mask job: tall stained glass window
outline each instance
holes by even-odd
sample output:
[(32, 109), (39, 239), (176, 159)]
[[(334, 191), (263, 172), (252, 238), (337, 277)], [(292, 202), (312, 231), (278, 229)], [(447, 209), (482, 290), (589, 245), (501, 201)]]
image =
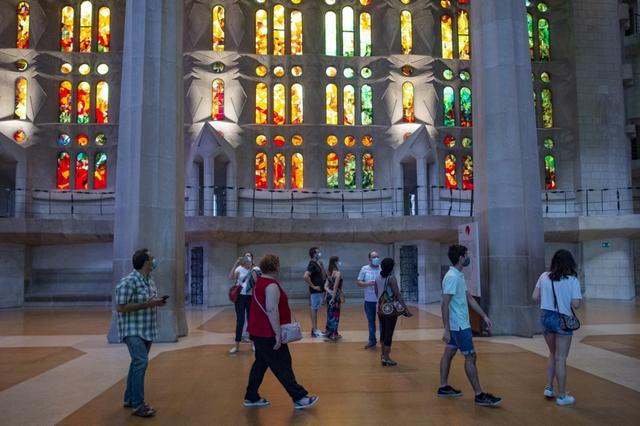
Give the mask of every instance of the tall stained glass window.
[(215, 79), (212, 84), (212, 120), (217, 121), (224, 121), (224, 82), (220, 79)]
[(107, 189), (107, 154), (103, 152), (98, 152), (95, 157), (94, 181), (93, 185), (94, 189)]
[(88, 82), (79, 82), (77, 89), (77, 97), (76, 104), (77, 122), (83, 124), (89, 123), (90, 119), (91, 96), (90, 95), (91, 90)]
[(109, 87), (108, 83), (104, 81), (99, 81), (96, 86), (96, 123), (101, 124), (108, 123), (109, 96)]
[(74, 32), (74, 10), (72, 6), (66, 6), (62, 8), (61, 15), (61, 24), (60, 47), (62, 52), (73, 52)]
[(256, 124), (268, 124), (268, 86), (264, 83), (258, 83), (256, 86)]
[(267, 163), (268, 165), (267, 155), (264, 153), (257, 153), (255, 161), (255, 189), (267, 189)]
[(304, 186), (304, 168), (303, 155), (300, 153), (294, 153), (291, 158), (291, 189), (302, 189)]
[(464, 60), (470, 60), (470, 53), (471, 49), (470, 44), (469, 19), (469, 13), (465, 10), (459, 10), (457, 13), (458, 46), (459, 59)]
[(17, 6), (17, 31), (16, 48), (29, 48), (30, 26), (30, 7), (28, 3), (24, 1), (20, 1)]
[(84, 152), (80, 152), (76, 155), (75, 176), (75, 190), (88, 190), (88, 179), (89, 175), (88, 171), (89, 167), (89, 160), (88, 155)]
[(336, 84), (328, 84), (326, 87), (326, 124), (338, 125), (338, 92)]
[(449, 127), (454, 127), (456, 124), (455, 101), (455, 92), (453, 88), (449, 86), (444, 88), (443, 93), (444, 124), (444, 126)]
[(71, 123), (72, 109), (72, 82), (64, 80), (60, 83), (59, 88), (59, 123)]
[(403, 54), (411, 54), (413, 45), (412, 26), (412, 17), (411, 13), (407, 10), (403, 10), (400, 17), (401, 21), (401, 45)]
[(364, 12), (360, 14), (360, 29), (359, 33), (360, 41), (360, 56), (372, 56), (372, 27), (371, 14)]
[(530, 58), (532, 60), (534, 60), (534, 23), (533, 16), (529, 13), (527, 13), (527, 20), (528, 42), (529, 46)]
[(303, 86), (298, 83), (291, 85), (291, 124), (302, 124), (304, 120), (303, 119)]
[(286, 159), (283, 153), (277, 153), (273, 158), (273, 181), (274, 189), (286, 189), (286, 177), (285, 175)]
[(98, 52), (101, 53), (110, 52), (110, 9), (107, 7), (101, 7), (98, 11)]
[(224, 51), (225, 33), (224, 34), (225, 20), (225, 11), (224, 7), (220, 5), (215, 5), (212, 10), (212, 51)]
[(472, 127), (472, 96), (471, 89), (467, 87), (462, 87), (460, 90), (460, 125), (463, 127)]
[(365, 153), (362, 158), (362, 189), (374, 189), (374, 160), (373, 155), (369, 153)]
[(372, 89), (370, 85), (363, 85), (361, 88), (361, 125), (369, 125), (373, 124), (373, 100)]
[(354, 24), (354, 13), (353, 8), (349, 7), (344, 7), (342, 10), (342, 56), (355, 56), (355, 47)]
[(544, 157), (545, 165), (545, 189), (548, 190), (556, 189), (556, 173), (555, 160), (553, 156), (549, 155)]
[(27, 85), (28, 87), (27, 78), (21, 77), (15, 80), (15, 101), (14, 116), (16, 119), (25, 120), (27, 117)]
[(452, 20), (451, 16), (445, 14), (441, 18), (441, 27), (442, 49), (442, 59), (453, 59), (453, 29)]
[(543, 128), (553, 128), (553, 114), (552, 93), (550, 89), (546, 88), (541, 91), (542, 120)]
[(344, 160), (344, 185), (345, 189), (356, 189), (356, 156), (352, 153), (347, 153)]
[(66, 152), (60, 152), (57, 157), (57, 167), (56, 188), (62, 190), (69, 190), (70, 173), (70, 155)]
[(328, 56), (337, 56), (337, 20), (336, 13), (332, 11), (328, 11), (325, 15), (325, 54)]
[(549, 28), (549, 24), (547, 19), (542, 18), (538, 20), (538, 34), (539, 40), (538, 45), (539, 49), (540, 61), (550, 61), (550, 51)]
[(83, 1), (80, 6), (80, 44), (79, 46), (80, 52), (91, 52), (92, 32), (92, 12), (93, 6), (91, 1)]
[(463, 183), (463, 189), (467, 190), (471, 190), (474, 188), (473, 177), (473, 160), (470, 155), (466, 155), (462, 157), (463, 165), (462, 179)]
[(273, 123), (277, 125), (281, 125), (285, 124), (286, 118), (286, 90), (284, 84), (279, 83), (274, 85), (273, 92)]
[(413, 84), (409, 82), (405, 82), (402, 87), (402, 91), (403, 97), (402, 96), (403, 110), (403, 121), (408, 123), (412, 123), (415, 121), (414, 108), (414, 89)]
[(284, 5), (276, 4), (273, 9), (273, 54), (279, 56), (285, 55), (285, 10)]
[(256, 12), (256, 23), (255, 28), (256, 36), (256, 54), (264, 55), (268, 54), (268, 15), (265, 9), (261, 9)]
[(302, 12), (298, 10), (292, 10), (290, 16), (290, 32), (291, 55), (303, 55), (303, 21)]
[(326, 170), (327, 188), (336, 189), (339, 187), (339, 159), (338, 155), (334, 152), (330, 152), (326, 158)]
[(456, 158), (453, 154), (449, 154), (445, 156), (445, 185), (447, 189), (454, 189), (458, 186), (457, 182), (456, 171), (457, 167), (456, 162)]
[(354, 86), (350, 85), (346, 85), (343, 90), (343, 125), (355, 125), (355, 91)]

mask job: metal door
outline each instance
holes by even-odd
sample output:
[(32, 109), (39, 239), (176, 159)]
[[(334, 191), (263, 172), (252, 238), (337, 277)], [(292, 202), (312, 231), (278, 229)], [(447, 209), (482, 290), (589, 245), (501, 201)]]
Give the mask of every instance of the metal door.
[(203, 305), (203, 281), (204, 277), (203, 264), (203, 247), (195, 247), (191, 249), (190, 264), (190, 304), (195, 305)]
[(400, 251), (400, 287), (403, 297), (406, 302), (418, 302), (418, 283), (417, 246), (413, 245), (411, 246), (401, 246)]

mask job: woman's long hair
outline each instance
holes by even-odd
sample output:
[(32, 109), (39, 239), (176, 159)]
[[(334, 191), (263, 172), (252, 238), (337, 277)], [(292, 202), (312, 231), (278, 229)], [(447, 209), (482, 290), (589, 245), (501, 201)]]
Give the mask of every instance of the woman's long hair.
[(380, 274), (383, 278), (387, 278), (391, 273), (395, 265), (394, 259), (390, 258), (384, 258), (381, 262), (381, 269)]
[(552, 259), (549, 274), (549, 278), (553, 281), (558, 281), (569, 276), (577, 276), (576, 267), (576, 263), (571, 253), (566, 250), (563, 249), (556, 251)]
[(330, 277), (334, 271), (339, 270), (338, 264), (339, 258), (338, 256), (331, 256), (329, 262), (329, 264), (327, 272)]

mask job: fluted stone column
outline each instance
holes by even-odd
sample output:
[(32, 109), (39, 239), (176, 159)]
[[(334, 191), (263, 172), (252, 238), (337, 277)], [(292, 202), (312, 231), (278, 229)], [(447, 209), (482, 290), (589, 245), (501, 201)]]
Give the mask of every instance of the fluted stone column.
[(482, 302), (494, 324), (493, 334), (512, 334), (529, 337), (537, 327), (537, 308), (533, 306), (530, 297), (538, 276), (544, 269), (544, 256), (540, 174), (532, 93), (531, 69), (526, 28), (526, 14), (524, 2), (520, 0), (484, 0), (471, 2), (472, 76), (473, 86), (475, 203), (475, 218), (480, 222), (480, 253)]
[[(182, 42), (183, 2), (171, 0), (136, 0), (126, 2), (125, 27), (120, 113), (114, 235), (114, 250), (113, 279), (115, 287), (121, 278), (132, 270), (131, 257), (136, 249), (147, 247), (160, 262), (153, 276), (160, 294), (170, 296), (166, 306), (158, 309), (159, 325), (158, 341), (171, 342), (188, 333), (184, 310), (184, 179)], [(118, 341), (114, 310), (114, 320), (108, 337), (110, 342)]]

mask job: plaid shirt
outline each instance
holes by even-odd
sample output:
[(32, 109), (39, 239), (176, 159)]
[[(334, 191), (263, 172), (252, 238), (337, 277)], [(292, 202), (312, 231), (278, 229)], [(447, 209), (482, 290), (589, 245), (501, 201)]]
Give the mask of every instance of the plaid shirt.
[[(118, 312), (118, 325), (119, 337), (121, 341), (128, 336), (137, 336), (148, 341), (153, 341), (157, 334), (157, 307), (152, 307), (138, 310), (133, 312)], [(143, 303), (153, 297), (157, 297), (157, 290), (152, 278), (146, 279), (139, 271), (135, 270), (122, 279), (116, 288), (116, 304), (121, 305), (132, 303)]]

